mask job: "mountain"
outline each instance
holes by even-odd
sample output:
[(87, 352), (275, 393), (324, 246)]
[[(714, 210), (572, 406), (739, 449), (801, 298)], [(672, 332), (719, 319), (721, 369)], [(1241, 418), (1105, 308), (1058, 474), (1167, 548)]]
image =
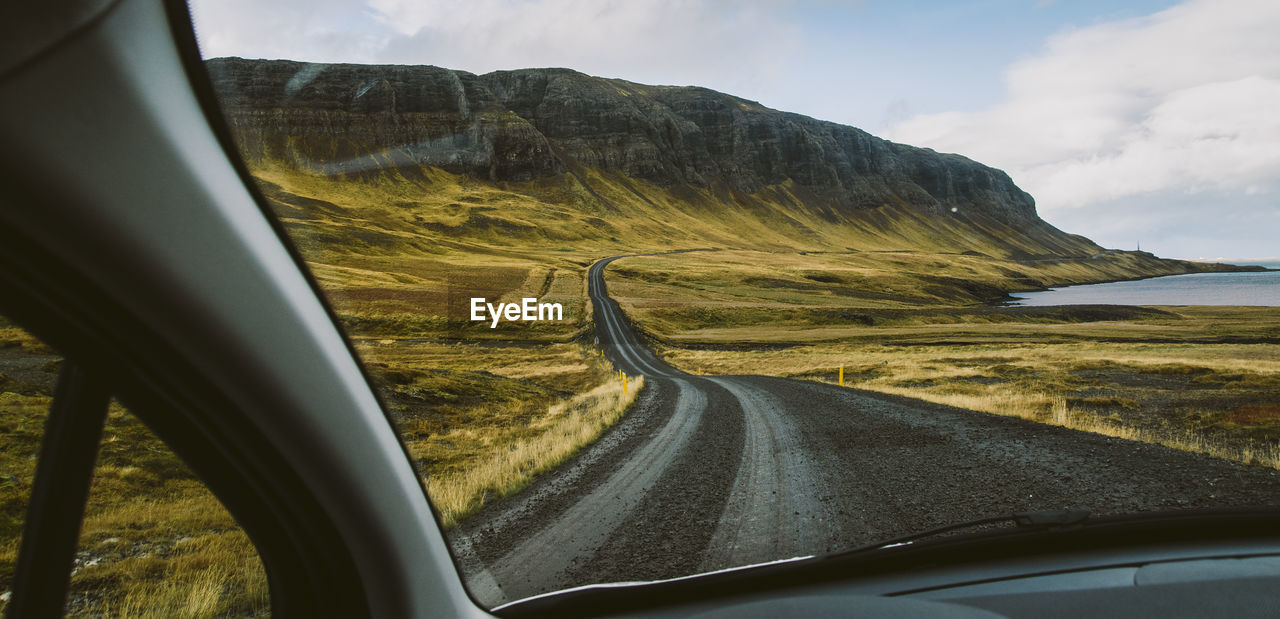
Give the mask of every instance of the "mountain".
[[(935, 252), (967, 252), (1017, 260), (1083, 260), (1108, 253), (1086, 238), (1061, 232), (1038, 217), (1033, 199), (1001, 171), (960, 156), (887, 141), (859, 129), (771, 109), (756, 102), (699, 87), (651, 86), (557, 69), (508, 70), (480, 75), (442, 68), (399, 65), (311, 64), (293, 61), (220, 58), (205, 63), (233, 133), (252, 167), (293, 169), (326, 178), (368, 183), (394, 178), (429, 186), (410, 202), (425, 205), (434, 193), (452, 197), (414, 216), (425, 227), (450, 237), (581, 243), (603, 237), (633, 248), (674, 245), (806, 249), (916, 249)], [(478, 183), (493, 190), (493, 200), (459, 192)], [(297, 204), (288, 194), (275, 194), (280, 202)]]

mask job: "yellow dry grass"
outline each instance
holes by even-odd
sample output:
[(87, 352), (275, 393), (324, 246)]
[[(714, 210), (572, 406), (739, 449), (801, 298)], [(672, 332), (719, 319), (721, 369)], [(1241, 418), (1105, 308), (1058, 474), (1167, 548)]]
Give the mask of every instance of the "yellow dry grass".
[(632, 377), (625, 392), (615, 370), (597, 349), (579, 343), (511, 344), (481, 341), (441, 342), (412, 339), (385, 338), (377, 340), (357, 340), (357, 349), (383, 391), (387, 406), (414, 461), (423, 472), (431, 500), (449, 528), (481, 507), (487, 500), (519, 491), (536, 476), (563, 462), (620, 418), (644, 384), (642, 377)]
[(67, 610), (73, 615), (167, 617), (249, 616), (270, 614), (266, 575), (254, 546), (219, 501), (160, 440), (118, 405), (111, 406), (81, 532), (77, 564), (72, 578)]
[[(632, 317), (644, 320), (654, 334), (685, 341), (734, 337), (739, 341), (803, 341), (854, 336), (870, 324), (866, 320), (881, 317), (873, 310), (934, 310), (978, 306), (1002, 298), (1006, 291), (1149, 275), (1174, 268), (1166, 264), (1147, 264), (1128, 255), (1046, 261), (1028, 261), (934, 250), (814, 252), (733, 248), (682, 254), (636, 257), (614, 262), (609, 267), (609, 291)], [(921, 321), (948, 322), (944, 313), (904, 311), (890, 321), (897, 326), (911, 326)]]
[[(113, 404), (94, 475), (70, 585), (66, 611), (71, 616), (200, 617), (219, 616), (266, 616), (269, 612), (266, 576), (252, 543), (220, 503), (163, 444), (119, 406)], [(0, 393), (0, 411), (6, 424), (37, 427), (48, 411), (48, 396), (25, 397)], [(32, 467), (6, 468), (5, 504), (24, 511), (34, 471)], [(0, 542), (0, 590), (7, 586), (20, 544), (21, 515), (15, 527), (5, 527), (10, 536)], [(6, 440), (6, 450), (16, 447), (12, 440)]]
[[(760, 373), (837, 383), (839, 367), (843, 365), (846, 386), (904, 396), (982, 412), (1015, 417), (1230, 459), (1244, 463), (1280, 468), (1279, 421), (1266, 417), (1253, 427), (1234, 426), (1230, 412), (1249, 402), (1280, 401), (1280, 346), (1269, 344), (1077, 341), (1024, 340), (1017, 344), (1000, 342), (994, 335), (988, 343), (944, 346), (823, 343), (776, 349), (734, 350), (693, 350), (672, 347), (663, 351), (668, 360), (684, 370), (723, 374)], [(1185, 312), (1183, 331), (1203, 333), (1216, 315), (1267, 315), (1266, 308), (1255, 312), (1199, 308)], [(1093, 324), (1093, 334), (1111, 333), (1107, 324)], [(1266, 320), (1255, 321), (1261, 331), (1269, 328)]]
[(232, 530), (179, 538), (165, 556), (132, 557), (110, 562), (101, 560), (93, 566), (82, 568), (75, 576), (82, 581), (83, 600), (94, 600), (75, 610), (74, 614), (137, 617), (206, 617), (233, 614), (241, 616), (269, 616), (267, 582), (263, 569), (250, 541), (241, 531)]
[[(65, 613), (76, 616), (206, 617), (213, 616), (262, 616), (270, 613), (266, 577), (253, 545), (220, 503), (166, 446), (118, 403), (113, 402), (109, 409), (85, 511)], [(38, 456), (61, 360), (43, 342), (0, 319), (0, 439), (0, 593), (10, 589)]]
[(1069, 407), (1066, 396), (1043, 393), (1008, 392), (991, 394), (942, 394), (923, 389), (900, 388), (883, 386), (873, 390), (998, 415), (1016, 417), (1067, 428), (1135, 441), (1160, 445), (1194, 453), (1200, 453), (1248, 464), (1280, 469), (1280, 442), (1243, 439), (1227, 439), (1211, 436), (1188, 428), (1162, 427), (1144, 427), (1127, 424), (1115, 417), (1102, 416), (1090, 411)]
[[(541, 416), (526, 426), (528, 435), (510, 442), (494, 441), (486, 451), (474, 455), (470, 464), (456, 471), (429, 475), (426, 481), (428, 492), (446, 527), (453, 527), (463, 518), (479, 509), (489, 496), (507, 496), (526, 487), (534, 477), (555, 467), (595, 440), (621, 417), (643, 387), (644, 379), (638, 376), (630, 379), (626, 392), (620, 380), (614, 380), (551, 407)], [(472, 427), (453, 431), (434, 438), (439, 441), (485, 443), (488, 436), (480, 436)], [(408, 446), (412, 454), (430, 449), (426, 442), (416, 443), (411, 441)]]

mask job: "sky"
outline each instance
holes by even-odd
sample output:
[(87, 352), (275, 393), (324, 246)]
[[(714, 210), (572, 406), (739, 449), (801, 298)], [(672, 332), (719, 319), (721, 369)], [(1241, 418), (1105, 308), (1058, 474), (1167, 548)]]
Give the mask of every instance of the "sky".
[(946, 2), (875, 0), (763, 0), (756, 2), (712, 0), (192, 0), (191, 6), (203, 55), (282, 58), (304, 61), (434, 65), (480, 73), (494, 70), (554, 66), (649, 84), (700, 85), (760, 102), (769, 107), (858, 127), (886, 139), (960, 154), (1004, 170), (1036, 199), (1039, 215), (1061, 229), (1089, 237), (1107, 247), (1153, 251), (1161, 256), (1192, 258), (1280, 257), (1280, 35), (1280, 3), (1269, 0), (1142, 0), (1131, 2), (1079, 0), (978, 0)]

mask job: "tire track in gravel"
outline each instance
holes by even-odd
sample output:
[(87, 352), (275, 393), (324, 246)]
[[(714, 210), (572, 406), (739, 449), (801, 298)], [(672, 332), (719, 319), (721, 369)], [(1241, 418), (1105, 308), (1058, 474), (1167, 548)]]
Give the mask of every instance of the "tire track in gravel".
[(640, 447), (610, 476), (557, 516), (560, 526), (549, 526), (523, 540), (503, 556), (489, 571), (495, 585), (501, 588), (501, 597), (516, 599), (543, 592), (544, 582), (566, 582), (565, 574), (575, 562), (594, 553), (622, 523), (669, 467), (699, 425), (707, 402), (705, 394), (687, 383), (673, 381), (678, 390), (673, 413), (653, 438)]
[(805, 449), (783, 402), (776, 395), (744, 381), (724, 377), (709, 379), (727, 390), (741, 403), (744, 418), (745, 442), (735, 481), (708, 550), (700, 567), (704, 571), (816, 554), (825, 551), (837, 522), (821, 499), (823, 492), (816, 484), (819, 478), (810, 465)]

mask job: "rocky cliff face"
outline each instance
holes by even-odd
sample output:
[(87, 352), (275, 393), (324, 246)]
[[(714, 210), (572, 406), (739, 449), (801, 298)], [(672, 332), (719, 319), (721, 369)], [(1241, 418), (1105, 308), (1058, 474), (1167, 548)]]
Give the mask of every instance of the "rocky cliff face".
[(427, 165), (492, 181), (525, 182), (588, 169), (616, 172), (664, 187), (688, 186), (710, 188), (725, 195), (750, 195), (783, 183), (828, 219), (889, 205), (931, 215), (957, 211), (988, 216), (1009, 225), (1054, 230), (1036, 217), (1033, 200), (1004, 173), (961, 156), (884, 141), (858, 129), (773, 110), (750, 101), (702, 88), (651, 86), (589, 76), (567, 69), (531, 69), (478, 75), (429, 66), (328, 65), (221, 58), (206, 63), (234, 131), (249, 156), (291, 160), (329, 173), (358, 174), (370, 166)]

